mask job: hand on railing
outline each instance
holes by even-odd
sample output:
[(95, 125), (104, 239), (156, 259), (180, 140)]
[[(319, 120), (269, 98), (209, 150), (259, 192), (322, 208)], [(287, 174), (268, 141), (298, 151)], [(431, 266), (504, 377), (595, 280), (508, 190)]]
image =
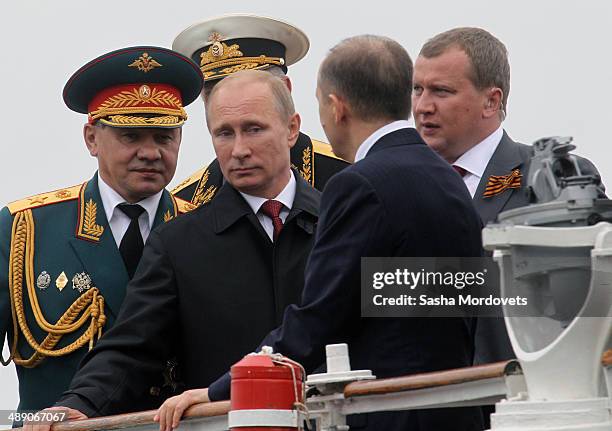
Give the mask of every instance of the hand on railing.
[[(192, 405), (200, 403), (206, 403), (210, 402), (208, 395), (208, 388), (201, 389), (195, 389), (186, 391), (179, 395), (167, 399), (160, 407), (153, 420), (160, 423), (160, 431), (170, 431), (179, 426), (180, 420), (184, 412)], [(47, 430), (30, 430), (33, 431), (49, 431)]]
[(44, 409), (37, 413), (38, 417), (34, 421), (24, 422), (23, 431), (50, 431), (53, 423), (71, 420), (80, 420), (89, 418), (85, 414), (77, 410), (59, 406)]

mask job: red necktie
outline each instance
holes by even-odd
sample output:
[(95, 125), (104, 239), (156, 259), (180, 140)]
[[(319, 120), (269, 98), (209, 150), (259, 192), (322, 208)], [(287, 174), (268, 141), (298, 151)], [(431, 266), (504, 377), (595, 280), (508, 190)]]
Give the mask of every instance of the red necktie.
[(452, 168), (462, 177), (463, 177), (467, 174), (467, 170), (461, 167), (456, 165), (452, 165)]
[(283, 226), (283, 223), (279, 215), (284, 205), (280, 202), (275, 200), (267, 200), (261, 207), (262, 212), (267, 216), (271, 218), (273, 225), (273, 241), (276, 241), (281, 230)]

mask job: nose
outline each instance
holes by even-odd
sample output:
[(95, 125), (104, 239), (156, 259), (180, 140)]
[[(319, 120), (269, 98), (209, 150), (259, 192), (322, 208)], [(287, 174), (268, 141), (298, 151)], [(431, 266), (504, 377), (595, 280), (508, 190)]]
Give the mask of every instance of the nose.
[(159, 145), (156, 142), (154, 136), (150, 135), (143, 139), (138, 149), (137, 156), (140, 160), (155, 161), (161, 159), (161, 153)]
[(431, 114), (435, 112), (435, 105), (432, 99), (427, 91), (423, 91), (418, 95), (413, 95), (413, 112), (414, 116), (421, 115)]
[(234, 140), (234, 144), (232, 148), (232, 157), (241, 160), (248, 158), (251, 154), (251, 150), (248, 138), (247, 138), (241, 133), (237, 133)]

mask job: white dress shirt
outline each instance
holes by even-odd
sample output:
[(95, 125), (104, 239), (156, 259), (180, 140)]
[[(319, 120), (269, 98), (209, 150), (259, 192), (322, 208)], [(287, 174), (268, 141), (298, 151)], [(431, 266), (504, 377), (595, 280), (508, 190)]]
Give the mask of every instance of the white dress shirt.
[(356, 154), (355, 159), (355, 163), (363, 159), (367, 154), (374, 144), (384, 136), (397, 130), (411, 127), (410, 121), (405, 120), (399, 120), (388, 124), (382, 127), (377, 130), (366, 139), (359, 147)]
[[(261, 207), (268, 199), (250, 195), (240, 192), (240, 193), (244, 198), (257, 216), (259, 221), (272, 242), (273, 240), (273, 233), (274, 229), (272, 219), (264, 214), (260, 211)], [(280, 218), (284, 224), (287, 217), (292, 207), (294, 201), (296, 190), (296, 181), (292, 172), (290, 171), (290, 177), (288, 183), (280, 193), (273, 199), (282, 203), (283, 207), (279, 215)]]
[(476, 192), (478, 185), (491, 158), (500, 142), (503, 135), (503, 128), (500, 124), (500, 127), (482, 141), (459, 157), (452, 165), (458, 166), (466, 170), (466, 174), (462, 177), (473, 199)]
[[(117, 207), (118, 205), (127, 202), (117, 192), (104, 182), (98, 173), (98, 182), (99, 190), (106, 217), (118, 248), (131, 221), (130, 218)], [(136, 203), (145, 209), (138, 219), (140, 232), (145, 243), (151, 230), (163, 191), (163, 190)]]

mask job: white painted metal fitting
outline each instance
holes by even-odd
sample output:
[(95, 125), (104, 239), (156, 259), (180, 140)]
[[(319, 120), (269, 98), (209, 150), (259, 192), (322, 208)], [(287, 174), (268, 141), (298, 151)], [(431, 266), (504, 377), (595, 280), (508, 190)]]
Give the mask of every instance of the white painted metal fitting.
[(294, 410), (258, 409), (254, 410), (238, 410), (230, 411), (228, 415), (228, 428), (245, 427), (280, 427), (297, 428), (299, 423), (300, 416), (298, 412)]
[(306, 382), (307, 385), (315, 386), (333, 383), (349, 382), (353, 381), (374, 379), (371, 370), (351, 370), (348, 350), (348, 346), (346, 343), (326, 345), (326, 355), (327, 373), (309, 375)]

